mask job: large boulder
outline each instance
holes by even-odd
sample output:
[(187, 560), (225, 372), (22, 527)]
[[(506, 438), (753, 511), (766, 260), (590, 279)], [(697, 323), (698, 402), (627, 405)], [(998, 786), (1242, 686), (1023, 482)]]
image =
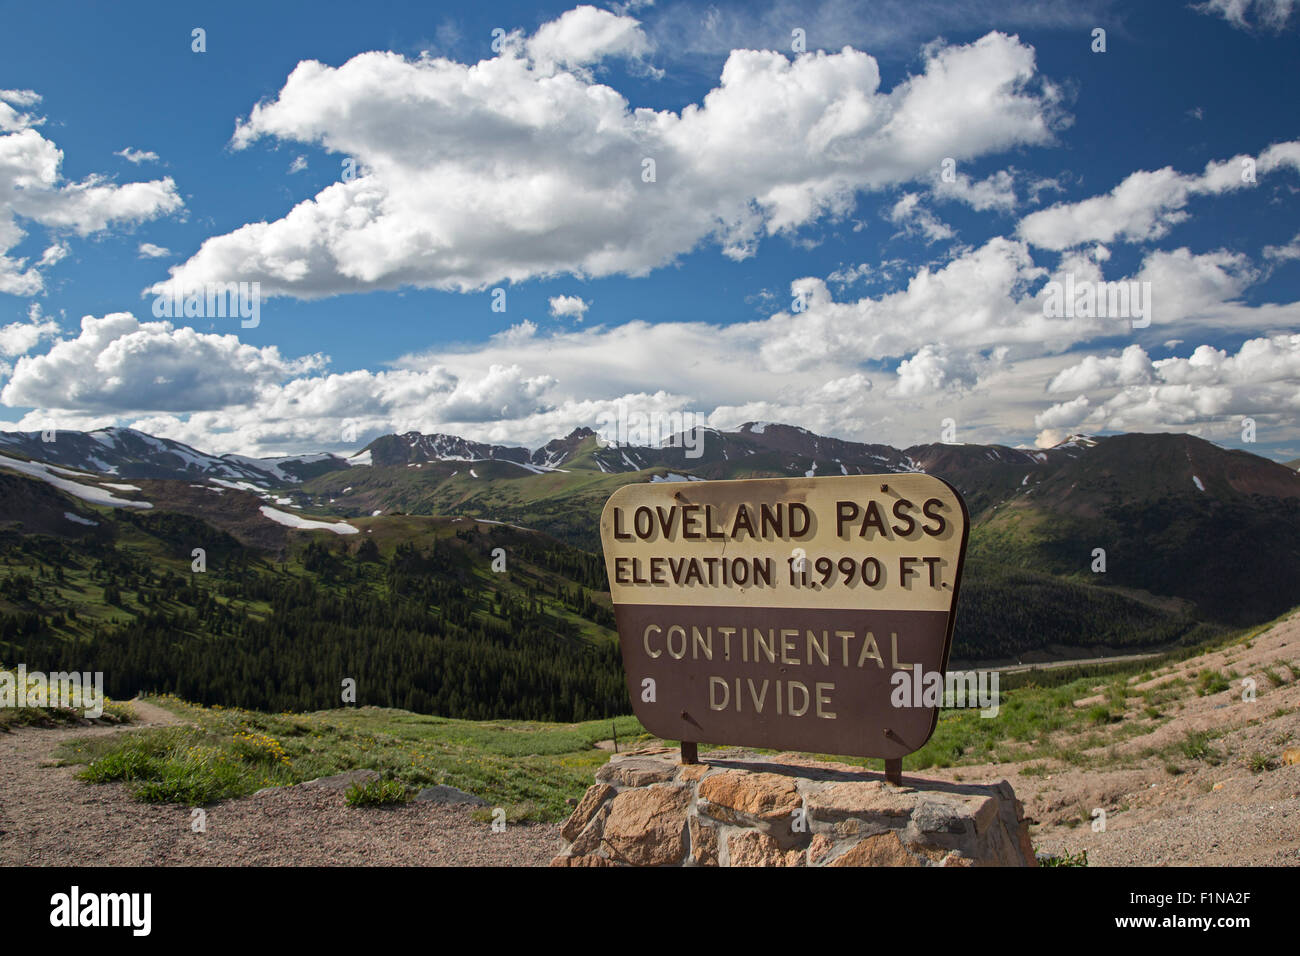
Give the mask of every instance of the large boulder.
[(312, 779), (301, 784), (304, 788), (319, 788), (329, 790), (346, 790), (354, 784), (364, 785), (381, 779), (381, 775), (377, 771), (366, 769), (349, 771), (329, 776)]
[(818, 761), (792, 753), (770, 756), (734, 751), (713, 755), (703, 764), (681, 765), (679, 751), (659, 748), (616, 755), (604, 766), (561, 830), (560, 852), (552, 866), (1036, 866), (1022, 807), (1009, 784), (963, 784), (906, 777), (902, 786), (889, 785), (881, 774), (845, 764)]

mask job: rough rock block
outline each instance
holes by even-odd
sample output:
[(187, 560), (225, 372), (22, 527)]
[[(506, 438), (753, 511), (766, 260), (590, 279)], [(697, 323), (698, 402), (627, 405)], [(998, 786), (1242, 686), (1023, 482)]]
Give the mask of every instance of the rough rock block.
[(1036, 866), (1022, 807), (1008, 782), (984, 785), (905, 777), (904, 787), (887, 784), (880, 773), (845, 764), (823, 762), (795, 754), (768, 756), (739, 751), (712, 754), (702, 765), (681, 766), (678, 751), (661, 748), (614, 756), (596, 775), (598, 783), (588, 789), (561, 830), (560, 852), (552, 866)]

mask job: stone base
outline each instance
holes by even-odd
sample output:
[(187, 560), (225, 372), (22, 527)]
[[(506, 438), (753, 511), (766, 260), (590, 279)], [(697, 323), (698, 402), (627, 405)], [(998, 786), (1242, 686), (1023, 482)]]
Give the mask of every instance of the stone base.
[(714, 753), (704, 764), (680, 765), (677, 749), (655, 748), (617, 755), (597, 772), (596, 778), (562, 829), (561, 851), (551, 866), (1036, 866), (1021, 805), (1006, 780), (993, 785), (959, 784), (905, 776), (901, 787), (886, 784), (882, 774), (843, 764), (822, 762), (795, 754), (771, 756), (739, 752)]

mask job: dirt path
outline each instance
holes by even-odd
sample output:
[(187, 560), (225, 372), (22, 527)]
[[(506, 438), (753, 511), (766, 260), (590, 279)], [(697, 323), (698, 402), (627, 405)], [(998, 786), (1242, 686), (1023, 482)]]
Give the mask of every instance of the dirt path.
[(295, 786), (206, 807), (206, 832), (192, 832), (191, 807), (143, 804), (131, 798), (124, 784), (89, 785), (74, 779), (75, 767), (55, 767), (50, 756), (64, 740), (126, 732), (132, 729), (181, 723), (174, 715), (150, 703), (133, 701), (138, 721), (122, 727), (24, 728), (0, 736), (0, 865), (140, 866), (145, 865), (455, 865), (494, 866), (545, 865), (556, 852), (557, 826), (510, 824), (503, 833), (492, 833), (489, 824), (473, 820), (469, 808), (414, 803), (391, 809), (347, 808), (342, 791)]

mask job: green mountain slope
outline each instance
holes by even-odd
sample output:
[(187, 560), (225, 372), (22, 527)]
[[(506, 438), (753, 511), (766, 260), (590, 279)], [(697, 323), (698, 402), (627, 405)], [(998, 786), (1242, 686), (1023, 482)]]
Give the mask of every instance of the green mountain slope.
[[(985, 567), (1034, 571), (1078, 586), (1127, 589), (1173, 600), (1173, 607), (1193, 605), (1202, 619), (1237, 626), (1267, 620), (1300, 601), (1300, 474), (1280, 464), (1185, 435), (1121, 435), (1095, 439), (1078, 438), (1047, 452), (974, 445), (925, 445), (890, 454), (880, 446), (830, 445), (838, 460), (803, 430), (769, 426), (762, 434), (728, 433), (704, 445), (712, 452), (698, 460), (680, 458), (680, 449), (655, 450), (679, 455), (674, 464), (616, 473), (593, 472), (589, 466), (623, 450), (602, 448), (593, 434), (573, 443), (572, 470), (537, 474), (505, 462), (426, 462), (417, 466), (358, 468), (306, 482), (300, 488), (314, 506), (342, 515), (384, 510), (487, 517), (536, 528), (588, 550), (599, 550), (598, 515), (609, 494), (627, 482), (692, 477), (711, 479), (827, 474), (866, 467), (920, 469), (947, 479), (964, 495), (972, 516), (971, 554), (986, 559)], [(1106, 573), (1092, 572), (1094, 549), (1106, 551)], [(639, 460), (654, 457), (643, 449), (633, 450)]]
[[(358, 535), (293, 531), (263, 520), (286, 535), (274, 552), (248, 543), (247, 519), (234, 508), (221, 512), (229, 528), (161, 507), (142, 512), (80, 505), (84, 524), (62, 519), (75, 501), (33, 478), (0, 474), (8, 503), (25, 497), (28, 507), (21, 530), (12, 519), (0, 525), (0, 659), (41, 670), (103, 670), (109, 695), (123, 698), (151, 688), (202, 702), (280, 710), (338, 706), (345, 678), (355, 680), (357, 702), (465, 717), (582, 720), (622, 713), (627, 703), (601, 563), (594, 556), (532, 532), (460, 519), (407, 516), (358, 520)], [(205, 551), (206, 571), (193, 571), (195, 548)], [(497, 555), (504, 556), (504, 570), (492, 570)]]
[[(926, 445), (902, 450), (834, 441), (780, 425), (714, 434), (697, 460), (680, 449), (619, 449), (582, 430), (529, 454), (437, 436), (371, 446), (372, 465), (355, 464), (268, 490), (246, 483), (141, 478), (106, 484), (138, 511), (102, 507), (0, 465), (0, 659), (105, 670), (121, 696), (142, 689), (170, 690), (204, 702), (293, 709), (334, 706), (344, 677), (356, 679), (361, 701), (457, 716), (586, 719), (627, 711), (597, 532), (598, 514), (611, 493), (626, 482), (921, 469), (951, 481), (966, 497), (974, 525), (954, 638), (953, 661), (962, 664), (1114, 654), (1193, 643), (1230, 626), (1258, 622), (1300, 602), (1300, 475), (1279, 464), (1182, 435), (1131, 435), (1075, 440), (1046, 451), (967, 445)], [(267, 517), (270, 509), (283, 519), (345, 520), (356, 534), (295, 530)], [(194, 547), (207, 551), (208, 571), (189, 570)], [(439, 460), (449, 450), (499, 458)], [(496, 548), (504, 549), (507, 571), (491, 570)], [(1093, 571), (1098, 548), (1105, 550), (1106, 571)], [(106, 479), (70, 478), (96, 491)]]
[[(1281, 465), (1243, 452), (1226, 450), (1189, 435), (1123, 436), (1108, 438), (1090, 452), (1007, 500), (976, 525), (971, 537), (971, 554), (1013, 566), (1178, 598), (1193, 603), (1206, 618), (1235, 626), (1264, 621), (1295, 605), (1300, 594), (1300, 477)], [(1095, 548), (1105, 551), (1105, 573), (1093, 571)]]

